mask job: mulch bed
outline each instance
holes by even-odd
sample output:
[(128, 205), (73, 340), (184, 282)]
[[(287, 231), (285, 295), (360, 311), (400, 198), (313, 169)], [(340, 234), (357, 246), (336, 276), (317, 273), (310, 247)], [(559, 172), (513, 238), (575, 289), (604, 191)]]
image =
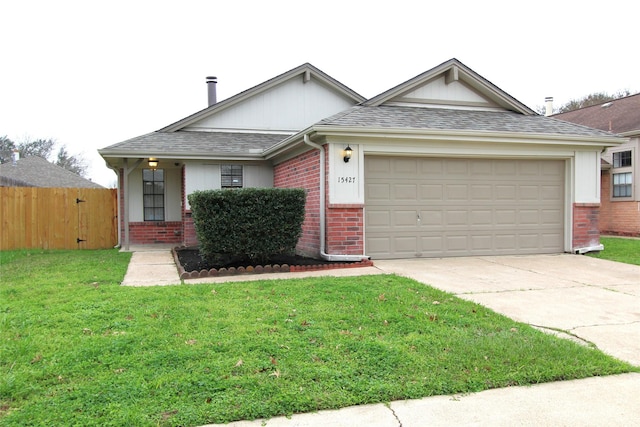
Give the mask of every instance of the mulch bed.
[(272, 257), (263, 265), (256, 265), (246, 261), (236, 261), (223, 264), (213, 264), (204, 259), (200, 255), (198, 248), (190, 247), (177, 247), (172, 250), (181, 279), (188, 279), (245, 274), (260, 274), (264, 273), (326, 270), (330, 269), (372, 266), (373, 262), (367, 259), (357, 262), (336, 262), (310, 258), (294, 255), (280, 255)]

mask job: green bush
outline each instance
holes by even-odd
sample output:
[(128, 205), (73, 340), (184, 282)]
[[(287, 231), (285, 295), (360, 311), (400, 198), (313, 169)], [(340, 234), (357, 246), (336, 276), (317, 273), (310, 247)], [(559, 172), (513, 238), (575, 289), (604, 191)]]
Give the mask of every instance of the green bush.
[(271, 256), (281, 254), (293, 254), (298, 240), (301, 235), (305, 211), (305, 191), (301, 189), (255, 188), (246, 188), (235, 190), (219, 190), (197, 191), (188, 196), (197, 237), (199, 241), (201, 256), (212, 262), (218, 262), (223, 259), (237, 259), (246, 258), (252, 262), (265, 262)]

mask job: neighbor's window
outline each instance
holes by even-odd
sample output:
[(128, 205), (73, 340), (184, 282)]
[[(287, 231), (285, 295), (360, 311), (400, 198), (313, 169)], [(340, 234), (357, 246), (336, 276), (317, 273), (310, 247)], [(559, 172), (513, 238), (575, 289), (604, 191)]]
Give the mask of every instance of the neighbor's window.
[(632, 193), (632, 175), (631, 171), (626, 173), (619, 173), (613, 174), (613, 197), (631, 197)]
[(143, 197), (144, 219), (146, 221), (164, 221), (164, 173), (163, 169), (143, 169)]
[(221, 188), (243, 188), (243, 165), (238, 165), (223, 164), (221, 167)]
[(628, 167), (632, 166), (632, 151), (622, 151), (613, 153), (613, 167), (616, 168)]

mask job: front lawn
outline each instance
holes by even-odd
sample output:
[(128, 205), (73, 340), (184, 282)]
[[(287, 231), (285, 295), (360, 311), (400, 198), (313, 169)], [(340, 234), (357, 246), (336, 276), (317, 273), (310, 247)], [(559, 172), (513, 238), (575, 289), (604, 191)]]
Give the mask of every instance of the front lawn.
[(119, 287), (130, 256), (113, 250), (99, 251), (0, 251), (0, 425), (142, 425), (201, 425), (442, 394), (463, 393), (493, 388), (627, 372), (638, 369), (588, 348), (534, 330), (472, 303), (405, 278), (394, 276), (367, 276), (351, 278), (321, 278), (140, 288)]
[(636, 239), (612, 237), (601, 237), (600, 241), (604, 246), (604, 250), (600, 252), (590, 253), (589, 255), (593, 257), (631, 264), (640, 265), (640, 239)]

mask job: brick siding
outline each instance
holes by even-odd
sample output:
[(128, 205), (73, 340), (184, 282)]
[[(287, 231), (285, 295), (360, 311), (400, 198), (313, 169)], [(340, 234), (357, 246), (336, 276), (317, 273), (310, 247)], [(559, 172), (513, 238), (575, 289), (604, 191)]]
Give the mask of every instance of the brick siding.
[(320, 192), (319, 185), (319, 150), (313, 149), (306, 152), (275, 166), (274, 171), (274, 187), (279, 188), (304, 188), (306, 191), (306, 198), (305, 217), (302, 228), (302, 235), (296, 248), (296, 252), (302, 255), (312, 257), (318, 257), (320, 250), (320, 200), (319, 196)]
[(603, 171), (601, 175), (601, 197), (600, 220), (600, 233), (610, 235), (633, 236), (640, 236), (640, 202), (636, 201), (611, 201), (611, 175), (609, 171)]
[(327, 222), (326, 236), (327, 240), (326, 245), (326, 253), (333, 254), (360, 255), (364, 253), (364, 242), (363, 238), (364, 222), (364, 211), (362, 205), (329, 205), (326, 218)]
[[(312, 149), (302, 154), (278, 165), (274, 168), (274, 186), (281, 188), (304, 188), (307, 192), (305, 219), (303, 225), (303, 232), (296, 248), (297, 253), (307, 256), (316, 257), (320, 254), (320, 227), (319, 150)], [(364, 220), (363, 205), (327, 205), (325, 207), (326, 234), (325, 252), (331, 254), (362, 255), (364, 248)], [(328, 184), (325, 177), (325, 196), (328, 200)], [(328, 177), (328, 152), (325, 151), (327, 158), (325, 158), (327, 167), (325, 171)]]
[(573, 208), (573, 237), (572, 248), (575, 250), (581, 248), (596, 246), (600, 244), (599, 219), (599, 211), (600, 205), (596, 203), (574, 203)]
[(146, 244), (161, 243), (180, 244), (182, 241), (182, 221), (146, 221), (144, 222), (129, 222), (129, 238), (131, 244)]

